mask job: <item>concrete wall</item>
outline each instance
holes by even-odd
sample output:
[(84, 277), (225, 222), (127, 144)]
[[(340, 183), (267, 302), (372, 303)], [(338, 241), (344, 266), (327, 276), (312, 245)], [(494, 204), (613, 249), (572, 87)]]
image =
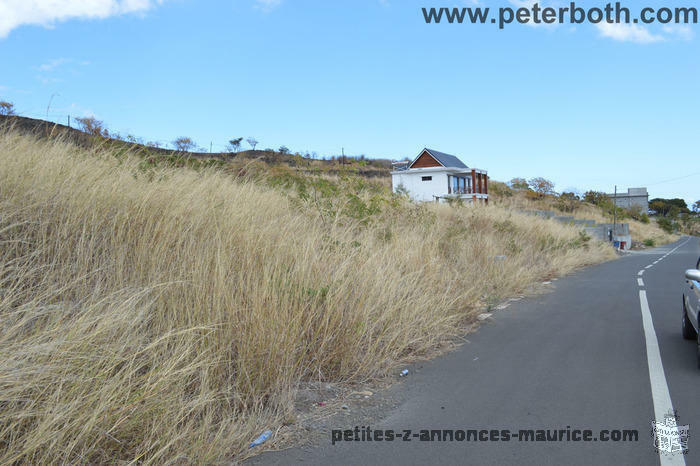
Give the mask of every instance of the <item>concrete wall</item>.
[(592, 226), (587, 226), (583, 229), (590, 236), (601, 241), (609, 241), (618, 242), (622, 249), (622, 243), (625, 243), (624, 249), (630, 249), (632, 245), (632, 236), (630, 235), (629, 224), (623, 223), (619, 223), (614, 226), (608, 222), (607, 224), (596, 224)]
[(647, 188), (630, 188), (627, 193), (617, 193), (617, 198), (614, 193), (608, 195), (611, 199), (615, 200), (618, 207), (630, 209), (639, 209), (643, 212), (647, 212), (649, 209), (649, 198)]
[(557, 216), (554, 211), (537, 210), (535, 211), (523, 211), (524, 213), (544, 218), (551, 219), (563, 223), (581, 227), (588, 235), (597, 240), (602, 241), (610, 241), (617, 242), (622, 248), (622, 243), (625, 242), (624, 249), (630, 249), (632, 245), (632, 239), (629, 228), (629, 224), (625, 223), (617, 223), (614, 227), (612, 223), (598, 224), (593, 220), (583, 219), (576, 219), (570, 216)]

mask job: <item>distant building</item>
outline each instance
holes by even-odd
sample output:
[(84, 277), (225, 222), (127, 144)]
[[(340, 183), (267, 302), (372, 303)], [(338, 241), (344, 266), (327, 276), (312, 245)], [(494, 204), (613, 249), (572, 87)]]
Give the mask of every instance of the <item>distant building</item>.
[(649, 195), (646, 187), (642, 188), (629, 188), (627, 193), (607, 194), (612, 200), (616, 201), (617, 207), (632, 209), (639, 209), (643, 212), (647, 212), (649, 209)]
[(394, 163), (394, 168), (391, 173), (394, 192), (404, 190), (415, 201), (444, 201), (450, 198), (458, 198), (474, 202), (479, 201), (488, 202), (488, 177), (486, 171), (467, 167), (458, 157), (426, 148), (411, 162), (404, 162)]

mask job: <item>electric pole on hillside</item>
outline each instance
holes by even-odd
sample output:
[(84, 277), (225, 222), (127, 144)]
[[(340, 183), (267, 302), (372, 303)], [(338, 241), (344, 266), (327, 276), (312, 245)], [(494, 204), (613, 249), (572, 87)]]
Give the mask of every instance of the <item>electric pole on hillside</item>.
[(612, 239), (614, 243), (614, 236), (616, 235), (616, 209), (617, 201), (616, 203), (617, 197), (617, 187), (615, 184), (614, 197), (614, 219), (612, 237), (613, 235)]

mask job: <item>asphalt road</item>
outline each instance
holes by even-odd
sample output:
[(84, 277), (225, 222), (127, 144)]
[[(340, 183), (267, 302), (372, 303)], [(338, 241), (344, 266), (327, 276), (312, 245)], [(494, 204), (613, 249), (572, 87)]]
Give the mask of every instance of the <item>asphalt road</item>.
[[(554, 282), (554, 291), (519, 301), (498, 312), (457, 351), (426, 364), (421, 371), (411, 374), (399, 389), (405, 391), (404, 403), (370, 426), (373, 431), (392, 429), (397, 437), (410, 429), (412, 435), (423, 429), (490, 430), (552, 429), (563, 430), (589, 429), (599, 438), (602, 430), (638, 430), (638, 441), (517, 441), (481, 441), (423, 442), (418, 439), (362, 442), (342, 441), (331, 444), (331, 436), (317, 448), (266, 453), (253, 459), (253, 464), (481, 464), (557, 465), (568, 464), (633, 464), (637, 465), (700, 464), (700, 371), (697, 367), (695, 343), (682, 339), (680, 332), (681, 294), (686, 286), (683, 271), (694, 266), (700, 255), (699, 238), (685, 238), (677, 243), (592, 267)], [(655, 451), (651, 433), (653, 420), (662, 417), (672, 407), (677, 411), (680, 425), (690, 425), (688, 454), (660, 455)], [(355, 429), (340, 424), (337, 429)]]

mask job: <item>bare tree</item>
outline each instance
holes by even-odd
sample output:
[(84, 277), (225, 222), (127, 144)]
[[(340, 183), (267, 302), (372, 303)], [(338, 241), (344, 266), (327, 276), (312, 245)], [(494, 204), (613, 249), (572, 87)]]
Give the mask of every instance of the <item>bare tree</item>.
[(80, 130), (84, 132), (93, 136), (104, 137), (106, 138), (109, 137), (109, 133), (105, 126), (103, 121), (98, 120), (94, 117), (80, 117), (75, 119), (78, 124)]
[(249, 137), (251, 138), (246, 139), (246, 142), (252, 147), (253, 151), (259, 143), (255, 138)]
[(228, 147), (229, 151), (233, 153), (237, 153), (240, 149), (243, 139), (241, 136), (240, 138), (236, 138), (229, 141)]
[(540, 177), (529, 179), (528, 183), (531, 189), (537, 193), (541, 197), (550, 194), (554, 194), (554, 183), (547, 179)]
[(14, 104), (11, 103), (6, 101), (0, 101), (0, 115), (10, 116), (16, 114), (14, 108)]
[(174, 148), (180, 152), (186, 152), (192, 150), (196, 145), (192, 139), (188, 137), (179, 137), (173, 141)]

